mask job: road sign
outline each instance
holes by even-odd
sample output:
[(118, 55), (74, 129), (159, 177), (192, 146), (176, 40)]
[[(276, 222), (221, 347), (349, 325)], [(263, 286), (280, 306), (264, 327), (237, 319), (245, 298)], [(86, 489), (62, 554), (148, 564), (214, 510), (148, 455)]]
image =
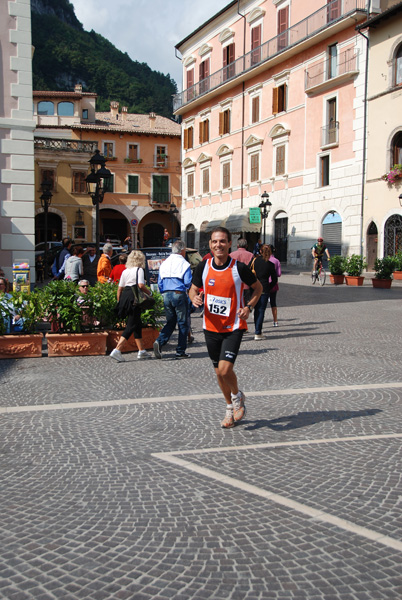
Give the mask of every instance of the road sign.
[(131, 221), (131, 225), (134, 227), (136, 227), (138, 224), (138, 220), (136, 219), (132, 219)]

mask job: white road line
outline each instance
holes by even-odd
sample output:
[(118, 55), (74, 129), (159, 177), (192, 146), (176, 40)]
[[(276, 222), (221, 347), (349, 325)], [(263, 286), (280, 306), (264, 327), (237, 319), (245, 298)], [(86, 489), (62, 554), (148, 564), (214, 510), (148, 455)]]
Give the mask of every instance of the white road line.
[[(213, 399), (222, 399), (222, 393), (211, 393), (207, 394), (202, 394), (179, 396), (153, 397), (130, 399), (123, 399), (99, 401), (76, 402), (39, 405), (0, 407), (0, 414), (8, 414), (26, 412), (34, 412), (58, 410), (66, 410), (86, 408), (90, 408), (137, 405), (138, 404), (149, 404), (171, 402), (194, 401)], [(247, 398), (268, 397), (322, 393), (337, 393), (347, 391), (377, 390), (390, 389), (402, 389), (402, 382), (384, 382), (386, 383), (360, 384), (352, 385), (320, 387), (273, 389), (258, 391), (247, 391)]]
[[(402, 551), (402, 542), (378, 532), (358, 525), (352, 522), (332, 515), (321, 510), (315, 509), (301, 503), (253, 485), (246, 483), (199, 465), (195, 465), (170, 453), (155, 453), (153, 456), (172, 464), (232, 487), (265, 499), (285, 507), (303, 514), (315, 520), (328, 524), (334, 525), (343, 530), (360, 536), (387, 547), (398, 551)], [(233, 451), (239, 448), (232, 448)]]

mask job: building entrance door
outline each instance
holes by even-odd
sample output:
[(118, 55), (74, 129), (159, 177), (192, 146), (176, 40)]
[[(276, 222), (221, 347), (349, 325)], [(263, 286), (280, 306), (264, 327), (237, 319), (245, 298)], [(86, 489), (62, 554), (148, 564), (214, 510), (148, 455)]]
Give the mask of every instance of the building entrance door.
[(367, 247), (366, 252), (368, 267), (368, 271), (374, 271), (374, 264), (377, 257), (378, 247), (378, 232), (376, 224), (372, 221), (367, 232)]
[(288, 219), (285, 213), (279, 213), (275, 219), (275, 228), (274, 235), (275, 237), (274, 246), (276, 250), (275, 253), (275, 257), (282, 263), (287, 263), (288, 239)]

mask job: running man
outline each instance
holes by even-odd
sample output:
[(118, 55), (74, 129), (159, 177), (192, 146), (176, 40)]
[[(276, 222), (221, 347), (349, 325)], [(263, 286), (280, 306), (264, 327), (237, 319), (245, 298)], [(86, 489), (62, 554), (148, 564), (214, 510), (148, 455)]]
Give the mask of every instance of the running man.
[[(231, 428), (246, 415), (245, 395), (239, 390), (234, 365), (244, 333), (247, 329), (247, 319), (262, 294), (262, 286), (248, 266), (230, 257), (231, 235), (225, 227), (217, 227), (212, 230), (209, 244), (213, 257), (199, 263), (195, 269), (189, 294), (191, 302), (197, 307), (204, 306), (203, 328), (208, 352), (213, 364), (219, 385), (227, 404), (225, 417), (221, 424), (222, 428)], [(245, 284), (252, 288), (253, 292), (248, 304), (244, 307), (243, 292)]]
[(322, 237), (319, 237), (316, 242), (312, 248), (312, 255), (314, 259), (314, 264), (313, 271), (316, 272), (317, 270), (317, 266), (318, 260), (322, 260), (324, 253), (325, 253), (328, 259), (330, 259), (330, 255)]

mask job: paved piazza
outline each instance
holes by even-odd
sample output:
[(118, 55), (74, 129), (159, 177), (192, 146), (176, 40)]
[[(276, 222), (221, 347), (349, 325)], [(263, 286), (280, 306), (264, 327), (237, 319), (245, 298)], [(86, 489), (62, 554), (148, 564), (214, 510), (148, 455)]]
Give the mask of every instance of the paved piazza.
[(369, 281), (361, 288), (310, 285), (308, 276), (289, 273), (282, 276), (278, 296), (280, 326), (274, 330), (269, 309), (264, 341), (254, 342), (252, 326), (245, 337), (236, 366), (240, 387), (246, 392), (248, 413), (244, 422), (228, 432), (219, 428), (225, 409), (204, 344), (200, 316), (192, 317), (196, 335), (189, 360), (174, 361), (175, 344), (168, 345), (161, 360), (138, 361), (133, 353), (121, 365), (105, 357), (21, 359), (1, 361), (0, 448), (0, 598), (8, 600), (153, 599), (398, 600), (402, 598), (402, 382), (401, 359), (402, 285), (394, 283), (392, 290), (373, 290)]

